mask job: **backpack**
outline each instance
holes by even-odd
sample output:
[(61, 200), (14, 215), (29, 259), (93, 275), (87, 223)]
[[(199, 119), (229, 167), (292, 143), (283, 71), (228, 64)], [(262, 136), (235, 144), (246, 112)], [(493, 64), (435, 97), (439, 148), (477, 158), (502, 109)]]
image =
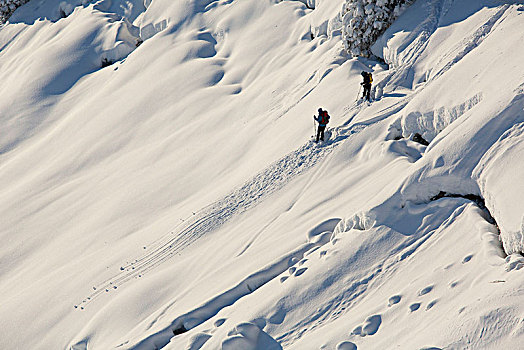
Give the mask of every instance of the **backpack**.
[(322, 111), (322, 112), (320, 116), (320, 120), (319, 124), (323, 124), (325, 125), (329, 123), (330, 116), (328, 115), (327, 111)]
[(372, 76), (372, 74), (370, 73), (365, 72), (363, 76), (364, 78), (364, 82), (365, 84), (369, 84), (371, 85), (373, 81)]

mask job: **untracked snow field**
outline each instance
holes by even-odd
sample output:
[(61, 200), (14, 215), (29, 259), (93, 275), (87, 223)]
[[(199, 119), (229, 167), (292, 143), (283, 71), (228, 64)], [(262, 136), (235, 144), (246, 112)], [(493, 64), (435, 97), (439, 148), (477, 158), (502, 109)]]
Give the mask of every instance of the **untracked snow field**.
[[(343, 50), (340, 16), (344, 1), (204, 0), (86, 1), (33, 0), (17, 9), (0, 30), (0, 349), (133, 350), (186, 350), (523, 349), (524, 322), (524, 2), (485, 0), (416, 0), (371, 47), (376, 58), (350, 58)], [(314, 115), (321, 106), (332, 116), (324, 142), (314, 143)], [(373, 73), (372, 104), (358, 99), (362, 69)], [(417, 142), (418, 135), (430, 144)]]

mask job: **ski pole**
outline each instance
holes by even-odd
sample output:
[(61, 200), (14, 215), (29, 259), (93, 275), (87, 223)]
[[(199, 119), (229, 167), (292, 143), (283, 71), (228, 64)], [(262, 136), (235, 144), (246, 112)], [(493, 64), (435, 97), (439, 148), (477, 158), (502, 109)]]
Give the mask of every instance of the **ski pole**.
[(315, 137), (316, 132), (316, 128), (315, 115), (314, 118), (314, 130), (313, 137)]
[(359, 92), (358, 90), (357, 96), (355, 102), (358, 101), (359, 95), (360, 97), (360, 93), (362, 86), (360, 83), (359, 88)]

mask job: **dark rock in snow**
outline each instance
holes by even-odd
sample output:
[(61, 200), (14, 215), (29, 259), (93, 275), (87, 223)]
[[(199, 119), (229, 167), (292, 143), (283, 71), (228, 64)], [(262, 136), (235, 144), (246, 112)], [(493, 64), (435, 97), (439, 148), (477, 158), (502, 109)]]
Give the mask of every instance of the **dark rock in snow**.
[(428, 146), (429, 144), (429, 142), (423, 138), (421, 134), (417, 133), (416, 132), (413, 136), (412, 141), (419, 143), (423, 145)]

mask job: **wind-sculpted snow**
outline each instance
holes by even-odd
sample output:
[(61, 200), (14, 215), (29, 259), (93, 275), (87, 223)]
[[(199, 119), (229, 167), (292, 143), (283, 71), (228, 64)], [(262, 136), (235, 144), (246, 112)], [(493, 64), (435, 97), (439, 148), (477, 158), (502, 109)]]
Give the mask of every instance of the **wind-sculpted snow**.
[(458, 119), (482, 101), (482, 94), (477, 94), (460, 104), (450, 108), (444, 106), (432, 111), (422, 113), (420, 112), (409, 112), (400, 119), (402, 134), (407, 137), (412, 134), (416, 133), (420, 133), (426, 140), (431, 141), (441, 132), (452, 123)]
[[(128, 343), (119, 345), (125, 349), (142, 350), (148, 350), (158, 348), (162, 348), (167, 345), (174, 336), (184, 333), (200, 325), (214, 316), (223, 309), (232, 305), (240, 299), (254, 292), (259, 288), (271, 281), (284, 272), (289, 269), (296, 271), (295, 276), (299, 276), (304, 273), (307, 268), (296, 270), (295, 264), (302, 265), (306, 259), (303, 259), (304, 255), (328, 243), (331, 236), (331, 232), (326, 232), (322, 239), (315, 242), (305, 243), (293, 251), (267, 266), (242, 280), (237, 285), (209, 300), (203, 304), (185, 314), (178, 317), (172, 321), (170, 326), (141, 340), (136, 343)], [(256, 337), (255, 339), (234, 340), (230, 338), (223, 341), (223, 349), (238, 349), (231, 343), (237, 343), (241, 346), (249, 346), (250, 343), (257, 343)], [(279, 344), (273, 340), (272, 344)], [(79, 344), (83, 344), (82, 340)]]
[[(480, 184), (481, 189), (486, 197), (487, 205), (493, 213), (499, 225), (505, 250), (509, 254), (524, 252), (524, 212), (515, 204), (522, 201), (524, 194), (522, 187), (514, 185), (512, 178), (515, 173), (521, 174), (524, 170), (520, 156), (524, 150), (524, 94), (517, 95), (508, 108), (497, 117), (503, 120), (509, 117), (509, 124), (500, 126), (499, 130), (507, 129), (486, 153), (477, 166), (474, 173)], [(506, 168), (511, 168), (512, 172), (506, 172)]]
[(262, 172), (258, 174), (240, 188), (216, 202), (196, 212), (193, 216), (188, 218), (174, 230), (150, 245), (143, 247), (148, 251), (145, 255), (136, 259), (132, 262), (121, 267), (121, 272), (113, 277), (101, 283), (96, 284), (93, 288), (94, 292), (75, 307), (83, 308), (99, 296), (121, 286), (131, 280), (138, 278), (152, 270), (192, 244), (202, 237), (217, 229), (237, 215), (244, 213), (284, 187), (288, 183), (315, 165), (329, 154), (338, 143), (329, 141), (323, 146), (308, 142), (299, 149), (289, 154)]
[[(101, 1), (94, 4), (50, 0), (31, 2), (17, 9), (9, 21), (0, 27), (0, 90), (0, 153), (0, 239), (0, 314), (0, 348), (40, 349), (233, 350), (518, 348), (523, 341), (523, 208), (522, 161), (524, 133), (523, 8), (521, 2), (417, 0), (390, 26), (372, 50), (386, 62), (347, 57), (341, 41), (340, 3), (324, 1), (195, 0), (185, 1)], [(100, 59), (123, 41), (129, 44), (136, 38), (148, 39), (123, 60), (101, 70)], [(326, 143), (312, 143), (312, 115), (321, 106), (332, 115)], [(361, 70), (373, 72), (375, 97), (370, 104), (358, 99)], [(49, 20), (36, 20), (47, 11)]]
[(23, 0), (0, 0), (0, 4), (3, 2), (12, 4), (12, 6), (7, 6), (9, 9), (4, 16), (5, 20), (14, 23), (19, 23), (32, 24), (40, 19), (45, 19), (49, 21), (56, 22), (71, 15), (76, 9), (92, 7), (103, 12), (114, 14), (121, 18), (125, 18), (129, 23), (133, 23), (136, 19), (141, 16), (150, 4), (150, 1), (136, 0), (125, 1), (117, 0), (107, 1), (85, 0), (47, 0), (39, 3)]
[[(459, 62), (468, 54), (479, 46), (494, 28), (505, 12), (509, 9), (510, 5), (507, 4), (502, 6), (481, 26), (473, 33), (469, 36), (465, 37), (464, 40), (459, 43), (455, 47), (451, 49), (449, 54), (443, 55), (435, 67), (441, 67), (442, 63), (440, 62), (444, 62), (444, 66), (437, 71), (434, 69), (427, 73), (430, 80), (437, 79), (445, 73), (452, 67)], [(451, 60), (449, 55), (455, 55)]]
[(415, 80), (414, 64), (423, 54), (425, 49), (429, 43), (429, 39), (433, 33), (437, 30), (442, 17), (446, 14), (451, 2), (444, 0), (433, 0), (425, 2), (416, 2), (412, 5), (414, 9), (422, 5), (424, 16), (421, 22), (416, 24), (415, 28), (406, 33), (402, 45), (398, 46), (394, 45), (384, 45), (384, 41), (389, 39), (387, 31), (372, 49), (372, 52), (385, 59), (386, 62), (394, 69), (389, 72), (388, 77), (374, 86), (380, 98), (383, 87), (387, 84), (411, 88), (417, 83)]
[[(385, 88), (402, 86), (417, 87), (415, 95), (402, 111), (401, 117), (391, 125), (394, 134), (406, 137), (416, 132), (431, 142), (427, 150), (428, 155), (438, 149), (441, 154), (432, 159), (430, 164), (422, 165), (432, 157), (428, 156), (419, 162), (420, 170), (413, 178), (421, 176), (426, 179), (404, 189), (404, 194), (409, 198), (423, 200), (425, 188), (430, 187), (435, 194), (439, 191), (453, 193), (472, 194), (484, 197), (488, 208), (501, 227), (501, 232), (507, 254), (524, 249), (520, 234), (521, 214), (513, 215), (511, 229), (503, 230), (502, 218), (509, 210), (496, 208), (495, 201), (501, 208), (505, 207), (502, 192), (502, 186), (498, 186), (501, 198), (497, 199), (494, 190), (487, 190), (485, 177), (478, 183), (479, 174), (484, 164), (480, 158), (494, 159), (499, 145), (496, 140), (523, 118), (518, 95), (510, 102), (504, 97), (498, 97), (499, 91), (492, 87), (503, 82), (508, 85), (507, 90), (515, 89), (513, 94), (518, 94), (518, 88), (522, 83), (522, 74), (504, 75), (500, 67), (514, 64), (511, 55), (503, 56), (507, 63), (501, 63), (491, 70), (473, 74), (467, 71), (473, 66), (487, 67), (492, 60), (481, 51), (504, 40), (518, 40), (519, 34), (510, 37), (502, 24), (517, 14), (519, 5), (504, 4), (488, 7), (483, 15), (473, 16), (484, 5), (471, 3), (461, 4), (443, 1), (429, 1), (425, 9), (415, 10), (423, 3), (416, 3), (407, 11), (406, 16), (427, 13), (426, 17), (421, 17), (421, 22), (407, 21), (414, 29), (408, 33), (392, 38), (390, 32), (385, 33), (383, 40), (391, 40), (383, 51), (384, 57), (393, 69), (376, 85), (376, 96), (381, 97)], [(448, 26), (464, 18), (453, 13), (458, 9), (471, 16), (476, 25), (468, 28), (464, 35), (450, 39)], [(429, 58), (426, 53), (439, 44), (444, 48), (445, 55)], [(435, 95), (448, 101), (447, 106), (434, 105)], [(457, 137), (460, 132), (471, 140), (463, 146)], [(453, 171), (445, 170), (450, 163), (456, 163)], [(456, 138), (457, 142), (452, 146), (446, 141)], [(434, 88), (441, 80), (445, 82), (443, 87)], [(468, 96), (467, 100), (457, 98), (459, 94)], [(468, 87), (461, 88), (464, 82)], [(457, 86), (457, 93), (445, 91), (454, 91)], [(485, 74), (481, 80), (479, 74)]]
[[(40, 5), (35, 1), (27, 4), (18, 9), (13, 16), (10, 25), (2, 28), (0, 55), (6, 63), (0, 71), (0, 78), (3, 82), (5, 98), (0, 101), (0, 120), (6, 125), (10, 126), (0, 139), (0, 155), (11, 151), (43, 129), (52, 120), (57, 119), (57, 114), (53, 112), (60, 100), (60, 97), (89, 75), (100, 70), (104, 66), (123, 60), (133, 52), (141, 41), (139, 34), (139, 28), (131, 24), (128, 20), (107, 7), (101, 2), (84, 6), (78, 3), (78, 11), (68, 13), (69, 17), (61, 19), (58, 13), (60, 3), (52, 1)], [(20, 74), (29, 74), (31, 80), (21, 83)], [(72, 11), (73, 7), (71, 3), (62, 2)], [(40, 16), (41, 11), (50, 11)], [(38, 20), (45, 16), (48, 20)], [(35, 60), (33, 55), (37, 55), (39, 59)], [(35, 109), (40, 112), (33, 115)], [(52, 41), (43, 44), (47, 39)], [(27, 104), (23, 101), (32, 101)]]

